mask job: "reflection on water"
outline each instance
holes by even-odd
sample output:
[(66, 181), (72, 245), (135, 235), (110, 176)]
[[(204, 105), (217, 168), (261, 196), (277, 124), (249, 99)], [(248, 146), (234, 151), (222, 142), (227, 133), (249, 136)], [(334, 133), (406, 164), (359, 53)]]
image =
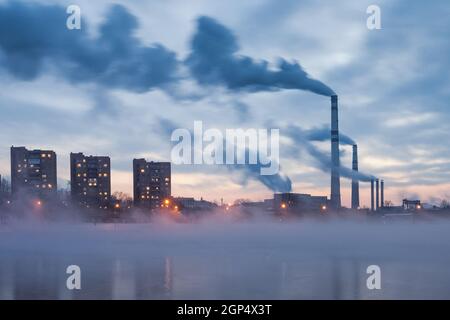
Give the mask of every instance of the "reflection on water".
[[(2, 250), (23, 238), (8, 239), (0, 248), (0, 299), (361, 299), (398, 298), (405, 299), (450, 298), (450, 255), (445, 246), (423, 256), (416, 248), (397, 245), (398, 251), (380, 248), (379, 252), (364, 254), (347, 250), (318, 250), (310, 245), (292, 243), (293, 238), (284, 235), (269, 245), (258, 237), (242, 237), (243, 243), (225, 238), (215, 243), (199, 241), (203, 239), (185, 235), (176, 240), (155, 236), (150, 244), (144, 239), (128, 239), (126, 235), (113, 246), (124, 245), (116, 251), (101, 243), (94, 244), (95, 250), (84, 250), (85, 242), (75, 250), (42, 250), (43, 243), (22, 245), (12, 250)], [(368, 290), (366, 286), (366, 267), (372, 264), (378, 264), (382, 270), (382, 290)], [(81, 290), (70, 291), (66, 287), (66, 266), (77, 263), (81, 269)], [(34, 233), (31, 238), (38, 237)]]

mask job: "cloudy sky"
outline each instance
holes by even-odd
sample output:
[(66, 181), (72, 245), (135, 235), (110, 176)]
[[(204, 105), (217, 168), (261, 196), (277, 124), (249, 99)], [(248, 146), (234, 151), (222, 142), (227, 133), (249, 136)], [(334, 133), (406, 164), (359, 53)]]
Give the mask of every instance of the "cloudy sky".
[[(205, 128), (280, 128), (282, 172), (292, 180), (292, 191), (320, 195), (329, 194), (329, 174), (322, 171), (317, 161), (300, 142), (287, 139), (286, 128), (296, 126), (305, 130), (329, 125), (330, 113), (329, 88), (339, 95), (340, 129), (359, 144), (360, 170), (385, 179), (386, 199), (397, 202), (404, 197), (418, 197), (429, 202), (450, 197), (450, 131), (448, 106), (450, 102), (450, 43), (448, 39), (450, 5), (445, 0), (428, 3), (424, 1), (271, 1), (267, 0), (231, 1), (114, 1), (47, 1), (0, 1), (0, 174), (9, 177), (9, 149), (11, 145), (56, 150), (61, 188), (69, 176), (69, 152), (111, 156), (113, 189), (132, 193), (132, 159), (139, 157), (157, 161), (169, 161), (171, 146), (169, 134), (173, 127), (192, 129), (194, 120), (202, 120)], [(173, 166), (173, 195), (229, 201), (239, 198), (262, 199), (271, 197), (272, 192), (265, 184), (242, 171), (235, 171), (223, 166)], [(66, 6), (76, 4), (81, 8), (82, 30), (66, 29)], [(367, 6), (377, 4), (381, 9), (382, 30), (367, 30)], [(347, 206), (350, 201), (350, 181), (342, 179), (342, 203)], [(351, 167), (351, 147), (342, 145), (342, 165)], [(361, 183), (362, 204), (368, 205), (368, 184)], [(327, 142), (315, 142), (314, 146), (326, 153), (330, 150)]]

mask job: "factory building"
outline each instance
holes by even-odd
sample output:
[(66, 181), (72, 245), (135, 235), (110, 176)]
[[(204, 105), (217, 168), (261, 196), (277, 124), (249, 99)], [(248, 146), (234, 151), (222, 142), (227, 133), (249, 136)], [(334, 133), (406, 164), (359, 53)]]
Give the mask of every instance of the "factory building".
[(56, 197), (57, 185), (57, 165), (56, 152), (49, 150), (29, 150), (24, 147), (17, 147), (11, 146), (11, 190), (13, 198), (19, 198), (23, 196), (32, 196), (41, 199), (50, 199)]
[(77, 204), (89, 208), (94, 208), (107, 209), (110, 203), (111, 191), (111, 175), (110, 158), (106, 156), (86, 156), (82, 153), (71, 153), (70, 156), (71, 182), (71, 192), (72, 200)]
[(276, 213), (281, 213), (285, 212), (298, 214), (320, 212), (327, 210), (328, 204), (328, 200), (326, 196), (313, 196), (309, 194), (289, 193), (274, 193), (274, 200), (273, 205)]
[(134, 205), (146, 209), (154, 209), (159, 208), (164, 205), (164, 201), (168, 200), (171, 196), (171, 162), (155, 162), (151, 161), (149, 162), (144, 159), (133, 159), (133, 183)]
[(209, 211), (208, 212), (218, 207), (217, 206), (216, 204), (202, 199), (198, 200), (196, 200), (192, 197), (176, 197), (172, 199), (174, 203), (178, 208), (178, 209), (184, 213), (207, 211)]
[(422, 209), (422, 205), (420, 200), (413, 200), (403, 199), (402, 204), (403, 211), (404, 210), (409, 211), (418, 210)]

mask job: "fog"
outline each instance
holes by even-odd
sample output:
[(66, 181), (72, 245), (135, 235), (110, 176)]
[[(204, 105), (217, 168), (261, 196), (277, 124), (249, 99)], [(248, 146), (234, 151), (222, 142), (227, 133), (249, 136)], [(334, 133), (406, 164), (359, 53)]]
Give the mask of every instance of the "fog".
[[(258, 219), (230, 219), (216, 216), (191, 222), (162, 218), (139, 224), (87, 223), (14, 222), (0, 226), (0, 299), (385, 299), (407, 299), (450, 298), (450, 223), (444, 220), (425, 222), (379, 220), (374, 222), (332, 219), (325, 221)], [(66, 285), (66, 267), (77, 264), (81, 269), (81, 290), (67, 290)], [(381, 290), (369, 290), (365, 284), (369, 275), (365, 272), (369, 265), (378, 265), (381, 269)]]

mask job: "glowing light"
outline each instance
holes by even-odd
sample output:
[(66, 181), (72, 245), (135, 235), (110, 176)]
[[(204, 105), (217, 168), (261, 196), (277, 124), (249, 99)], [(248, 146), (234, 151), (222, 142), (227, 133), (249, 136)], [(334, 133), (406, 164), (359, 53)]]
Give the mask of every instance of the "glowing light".
[(116, 203), (114, 207), (116, 208), (120, 208), (120, 204), (118, 203)]
[(41, 204), (43, 203), (39, 200), (35, 203), (39, 206), (43, 205)]
[(285, 209), (287, 207), (285, 203), (282, 203), (281, 206), (282, 209)]
[(324, 212), (327, 208), (327, 206), (326, 205), (322, 205), (321, 208)]
[(170, 200), (169, 199), (165, 199), (164, 202), (165, 205), (169, 205), (170, 204)]

